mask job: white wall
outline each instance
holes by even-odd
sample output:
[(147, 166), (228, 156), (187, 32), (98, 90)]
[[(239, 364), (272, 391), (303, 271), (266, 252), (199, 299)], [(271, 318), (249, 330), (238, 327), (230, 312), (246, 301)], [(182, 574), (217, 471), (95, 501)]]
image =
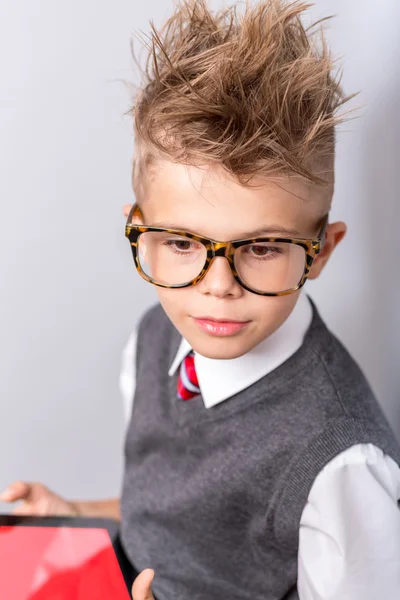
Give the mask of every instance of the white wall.
[[(0, 457), (0, 489), (16, 477), (42, 481), (69, 497), (98, 497), (118, 493), (122, 466), (122, 409), (117, 385), (120, 351), (132, 327), (148, 304), (155, 299), (154, 291), (136, 275), (123, 231), (122, 205), (131, 200), (130, 178), (132, 139), (130, 119), (121, 115), (129, 108), (128, 92), (120, 81), (135, 76), (130, 55), (130, 36), (136, 30), (147, 31), (150, 17), (158, 23), (169, 13), (172, 1), (150, 0), (146, 2), (91, 0), (2, 0), (0, 7), (0, 190), (1, 212), (0, 259), (1, 284), (0, 325), (0, 406), (1, 416)], [(400, 434), (400, 378), (398, 366), (400, 347), (399, 281), (397, 228), (400, 218), (400, 206), (398, 202), (400, 131), (399, 119), (400, 5), (396, 0), (349, 2), (342, 0), (317, 0), (312, 15), (338, 14), (326, 31), (336, 55), (343, 55), (345, 91), (363, 90), (354, 103), (366, 104), (361, 117), (342, 127), (337, 148), (337, 181), (333, 217), (347, 221), (350, 232), (320, 280), (309, 287), (324, 317), (354, 354), (366, 372), (396, 432)]]

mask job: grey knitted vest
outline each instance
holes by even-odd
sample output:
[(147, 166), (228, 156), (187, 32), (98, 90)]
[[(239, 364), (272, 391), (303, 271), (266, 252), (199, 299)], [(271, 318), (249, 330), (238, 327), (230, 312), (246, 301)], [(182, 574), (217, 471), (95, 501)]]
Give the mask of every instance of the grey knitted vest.
[(336, 455), (356, 443), (373, 443), (400, 464), (400, 450), (393, 433), (360, 369), (342, 345), (327, 328), (313, 305), (313, 319), (301, 348), (282, 365), (243, 391), (207, 410), (200, 395), (186, 402), (176, 399), (177, 375), (169, 378), (168, 371), (179, 345), (180, 336), (158, 304), (146, 313), (139, 327), (137, 361), (137, 380), (132, 416), (126, 439), (121, 532), (122, 542), (131, 561), (138, 571), (148, 567), (155, 569), (153, 590), (157, 600), (292, 600), (299, 598), (296, 590), (299, 523), (311, 487), (320, 470)]

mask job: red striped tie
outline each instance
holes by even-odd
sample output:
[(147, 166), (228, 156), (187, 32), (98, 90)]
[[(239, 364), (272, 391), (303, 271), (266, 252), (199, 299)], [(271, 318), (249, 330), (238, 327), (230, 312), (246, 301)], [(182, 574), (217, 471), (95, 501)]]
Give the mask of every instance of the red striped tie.
[(200, 390), (194, 363), (194, 353), (192, 352), (182, 361), (178, 378), (177, 393), (178, 398), (182, 400), (189, 400), (200, 393)]

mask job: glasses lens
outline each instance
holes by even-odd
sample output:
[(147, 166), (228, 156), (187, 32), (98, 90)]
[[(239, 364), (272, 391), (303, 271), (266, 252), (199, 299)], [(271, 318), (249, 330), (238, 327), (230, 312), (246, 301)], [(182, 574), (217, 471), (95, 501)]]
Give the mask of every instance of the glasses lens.
[(156, 232), (150, 231), (141, 234), (138, 239), (137, 254), (142, 271), (157, 283), (168, 285), (180, 285), (188, 283), (197, 277), (203, 268), (206, 260), (207, 250), (203, 244), (187, 237), (168, 232)]
[(247, 244), (238, 248), (235, 253), (235, 268), (242, 281), (251, 288), (259, 292), (277, 293), (286, 291), (295, 287), (299, 284), (304, 272), (306, 261), (306, 251), (302, 246), (290, 243), (264, 242), (259, 242), (252, 244)]

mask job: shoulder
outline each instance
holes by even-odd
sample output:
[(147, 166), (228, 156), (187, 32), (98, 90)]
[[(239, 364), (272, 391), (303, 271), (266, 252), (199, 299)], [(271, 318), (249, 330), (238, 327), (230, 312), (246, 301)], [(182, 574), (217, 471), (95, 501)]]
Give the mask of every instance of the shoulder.
[(364, 386), (368, 386), (365, 376), (356, 360), (350, 353), (342, 341), (331, 331), (322, 318), (314, 302), (310, 299), (313, 310), (313, 319), (304, 341), (304, 347), (312, 357), (313, 363), (321, 368), (325, 375), (325, 379), (340, 392), (342, 386), (348, 383), (356, 381)]
[(175, 327), (160, 304), (158, 303), (146, 310), (140, 320), (138, 325), (137, 344), (137, 354), (139, 362), (144, 355), (149, 357), (152, 356), (155, 361), (166, 358), (171, 361), (179, 345), (181, 339), (181, 335)]
[(138, 340), (138, 345), (140, 345), (144, 338), (153, 342), (157, 339), (165, 336), (172, 335), (176, 329), (165, 312), (160, 303), (157, 303), (146, 310), (142, 316), (138, 324), (138, 332), (137, 336)]
[(313, 321), (305, 338), (302, 350), (307, 356), (307, 372), (302, 375), (302, 386), (310, 390), (310, 400), (325, 411), (326, 420), (329, 421), (334, 418), (340, 418), (361, 419), (377, 423), (385, 430), (388, 426), (386, 418), (365, 374), (355, 358), (350, 353), (344, 344), (326, 325), (313, 302)]
[(162, 325), (167, 322), (170, 322), (167, 316), (160, 303), (156, 303), (148, 308), (143, 314), (139, 321), (138, 326), (138, 333), (140, 334), (141, 331), (154, 325)]
[[(341, 453), (325, 466), (314, 482), (301, 518), (299, 533), (299, 566), (298, 579), (299, 593), (307, 596), (312, 591), (316, 593), (322, 582), (324, 589), (335, 589), (338, 597), (346, 596), (349, 589), (362, 589), (367, 581), (370, 598), (380, 597), (379, 591), (384, 578), (387, 587), (386, 597), (390, 597), (399, 579), (395, 574), (400, 554), (400, 514), (397, 501), (400, 497), (400, 468), (389, 456), (372, 444), (358, 444)], [(315, 569), (315, 556), (318, 556), (319, 569)], [(369, 548), (374, 548), (376, 552), (365, 552)]]
[(400, 467), (391, 456), (387, 454), (379, 447), (371, 443), (360, 443), (352, 446), (335, 456), (321, 471), (316, 478), (311, 490), (309, 498), (318, 491), (322, 489), (323, 483), (336, 479), (342, 482), (349, 480), (349, 484), (354, 487), (354, 483), (350, 482), (351, 478), (354, 482), (354, 476), (365, 477), (365, 474), (372, 479), (381, 481), (385, 480), (396, 483), (398, 493), (400, 494)]
[(365, 474), (367, 464), (371, 470), (373, 464), (387, 468), (388, 464), (397, 474), (397, 468), (400, 463), (400, 448), (391, 430), (383, 428), (382, 423), (372, 420), (344, 416), (326, 424), (318, 434), (311, 438), (299, 453), (292, 457), (282, 476), (269, 511), (269, 518), (273, 520), (273, 529), (282, 544), (292, 544), (296, 542), (299, 525), (302, 513), (314, 484), (319, 480), (317, 489), (324, 488), (324, 493), (329, 493), (328, 481), (339, 478), (345, 486), (345, 480), (353, 479), (354, 473)]

